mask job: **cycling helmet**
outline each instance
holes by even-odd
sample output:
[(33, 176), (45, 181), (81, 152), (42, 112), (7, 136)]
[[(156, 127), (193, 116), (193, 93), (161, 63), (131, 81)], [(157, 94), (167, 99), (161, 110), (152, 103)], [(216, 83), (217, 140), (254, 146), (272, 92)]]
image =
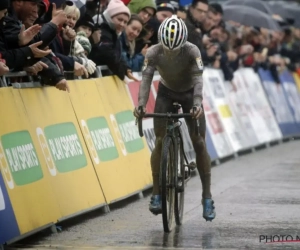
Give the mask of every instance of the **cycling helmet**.
[(161, 24), (159, 28), (158, 35), (158, 39), (165, 49), (170, 50), (175, 50), (181, 47), (186, 43), (188, 34), (187, 28), (183, 20), (179, 18), (175, 15), (172, 15), (172, 17), (165, 19)]

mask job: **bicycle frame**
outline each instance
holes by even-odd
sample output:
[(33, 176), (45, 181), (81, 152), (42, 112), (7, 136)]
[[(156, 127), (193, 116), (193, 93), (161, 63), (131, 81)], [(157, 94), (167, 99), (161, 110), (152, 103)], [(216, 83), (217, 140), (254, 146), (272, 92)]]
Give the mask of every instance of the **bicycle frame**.
[[(162, 150), (160, 164), (159, 184), (162, 200), (162, 212), (163, 224), (165, 232), (170, 232), (174, 216), (177, 226), (182, 224), (184, 201), (184, 186), (191, 177), (190, 172), (193, 167), (191, 162), (189, 165), (184, 149), (183, 140), (180, 128), (182, 122), (178, 119), (188, 117), (191, 119), (192, 115), (188, 113), (178, 113), (178, 111), (182, 106), (177, 103), (173, 103), (173, 113), (160, 113), (142, 114), (141, 118), (137, 119), (139, 132), (140, 136), (143, 137), (142, 119), (147, 117), (158, 118), (162, 118), (166, 119), (166, 133), (162, 141)], [(195, 120), (197, 127), (197, 134), (200, 135), (199, 130), (199, 121)], [(186, 167), (188, 167), (188, 172), (186, 171)]]

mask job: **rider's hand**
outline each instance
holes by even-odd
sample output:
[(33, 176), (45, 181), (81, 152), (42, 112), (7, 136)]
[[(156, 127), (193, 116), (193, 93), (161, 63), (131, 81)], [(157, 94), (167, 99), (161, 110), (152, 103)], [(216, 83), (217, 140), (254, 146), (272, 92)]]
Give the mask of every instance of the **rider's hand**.
[(142, 107), (142, 114), (140, 111), (140, 107), (135, 107), (133, 114), (136, 118), (140, 118), (140, 116), (145, 113), (146, 113), (146, 108), (144, 107)]
[(190, 111), (191, 115), (192, 113), (192, 118), (195, 119), (199, 119), (203, 113), (203, 111), (201, 107), (199, 106), (193, 106), (193, 107)]

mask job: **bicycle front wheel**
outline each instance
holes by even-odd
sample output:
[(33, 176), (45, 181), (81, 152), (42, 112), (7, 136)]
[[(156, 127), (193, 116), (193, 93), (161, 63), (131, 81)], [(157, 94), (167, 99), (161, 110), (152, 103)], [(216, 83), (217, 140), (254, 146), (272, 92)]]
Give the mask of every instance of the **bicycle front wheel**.
[(161, 173), (160, 171), (161, 199), (162, 197), (162, 216), (164, 231), (169, 233), (172, 229), (174, 217), (174, 203), (175, 193), (174, 176), (175, 174), (173, 169), (177, 169), (176, 157), (175, 150), (175, 146), (173, 141), (171, 137), (165, 137), (163, 144), (160, 166)]
[(178, 155), (177, 158), (177, 169), (176, 167), (177, 173), (177, 182), (175, 178), (175, 182), (176, 184), (175, 191), (175, 197), (174, 206), (175, 220), (177, 225), (181, 225), (182, 223), (184, 207), (184, 199), (185, 179), (185, 171), (184, 160), (183, 143), (181, 135), (180, 137), (179, 135), (177, 143), (178, 142), (177, 152), (174, 152)]

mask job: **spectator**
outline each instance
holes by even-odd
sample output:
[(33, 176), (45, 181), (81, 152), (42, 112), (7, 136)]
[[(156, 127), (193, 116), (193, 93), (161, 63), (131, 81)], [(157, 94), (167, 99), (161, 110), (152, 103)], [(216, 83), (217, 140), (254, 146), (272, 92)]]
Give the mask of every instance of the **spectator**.
[(177, 16), (183, 20), (185, 21), (187, 17), (187, 13), (185, 9), (181, 6), (179, 6), (179, 8), (177, 10)]
[[(80, 13), (77, 7), (71, 1), (67, 1), (63, 4), (60, 3), (59, 8), (55, 8), (55, 10), (63, 11), (67, 18), (66, 22), (62, 25), (59, 26), (57, 34), (52, 42), (49, 47), (50, 47), (57, 57), (61, 60), (64, 70), (68, 72), (74, 72), (74, 76), (84, 76), (88, 77), (88, 73), (85, 67), (74, 59), (73, 57), (69, 55), (71, 51), (71, 43), (75, 40), (76, 36), (76, 32), (72, 28), (68, 26), (68, 24), (75, 27), (76, 22), (74, 22), (74, 19), (78, 20), (80, 16)], [(51, 7), (48, 12), (52, 11)], [(68, 13), (66, 15), (65, 9)]]
[[(20, 28), (20, 21), (24, 23), (27, 26), (31, 26), (36, 20), (38, 7), (37, 9), (38, 0), (32, 0), (31, 2), (23, 1), (13, 1), (9, 14), (5, 19), (5, 24), (1, 29), (2, 33), (1, 37), (2, 41), (0, 46), (1, 52), (7, 63), (10, 68), (16, 71), (22, 70), (23, 68), (31, 74), (36, 75), (38, 72), (42, 77), (42, 84), (52, 85), (62, 90), (68, 90), (68, 86), (62, 72), (57, 67), (51, 57), (51, 60), (45, 57), (52, 51), (46, 50), (44, 51), (38, 48), (42, 45), (43, 41), (39, 41), (32, 44), (32, 42), (42, 38), (46, 40), (46, 41), (50, 39), (52, 30), (56, 28), (56, 24), (62, 20), (62, 16), (61, 13), (54, 12), (53, 22), (47, 26), (51, 30), (41, 29), (38, 25), (32, 26), (25, 31), (24, 25)], [(42, 58), (40, 61), (33, 58)], [(18, 16), (25, 19), (18, 19)], [(31, 44), (27, 47), (23, 47), (28, 44)]]
[(206, 18), (205, 19), (203, 23), (203, 31), (208, 32), (213, 28), (218, 26), (220, 23), (222, 19), (223, 14), (223, 10), (220, 4), (216, 3), (214, 4), (210, 4), (209, 7)]
[[(0, 53), (0, 76), (2, 76), (10, 71), (8, 70), (10, 69), (6, 66), (6, 62), (3, 58), (2, 60), (2, 56)], [(1, 8), (1, 3), (0, 6), (0, 21), (2, 19), (2, 15), (3, 13), (2, 14), (3, 10), (1, 10), (2, 6)]]
[(144, 60), (144, 57), (147, 51), (148, 45), (147, 46), (146, 44), (141, 53), (137, 54), (136, 55), (135, 50), (136, 38), (140, 35), (143, 28), (143, 22), (139, 16), (137, 15), (132, 15), (125, 30), (122, 34), (121, 36), (122, 48), (122, 55), (127, 64), (131, 69), (134, 72), (140, 72), (142, 69), (143, 64)]
[(156, 17), (161, 24), (165, 19), (170, 17), (175, 13), (175, 9), (171, 3), (166, 2), (164, 3), (160, 3), (157, 7)]
[(136, 47), (135, 52), (137, 53), (141, 53), (144, 47), (147, 45), (147, 47), (149, 47), (158, 43), (158, 31), (160, 24), (160, 22), (155, 18), (151, 18), (144, 26), (143, 30), (144, 30), (145, 35), (141, 36), (141, 38), (136, 41)]
[(100, 42), (92, 47), (92, 51), (90, 55), (90, 59), (94, 61), (98, 65), (107, 65), (112, 74), (117, 75), (123, 81), (126, 75), (131, 79), (138, 80), (132, 76), (131, 69), (127, 65), (122, 56), (122, 51), (121, 44), (119, 38), (126, 26), (129, 20), (131, 15), (129, 9), (125, 6), (123, 2), (119, 0), (111, 0), (107, 8), (104, 12), (102, 17), (104, 21), (100, 26), (101, 32), (101, 37)]
[[(188, 41), (194, 44), (200, 49), (200, 50), (202, 54), (203, 49), (202, 38), (204, 30), (203, 28), (203, 24), (205, 20), (208, 10), (208, 1), (206, 0), (193, 0), (192, 4), (189, 9), (187, 13), (187, 17), (185, 21), (188, 31)], [(216, 51), (216, 49), (213, 50), (211, 54), (214, 54)]]
[(88, 56), (90, 54), (92, 47), (92, 46), (84, 31), (81, 31), (77, 32), (76, 40), (78, 41), (78, 42), (82, 47), (84, 51), (85, 56)]
[(85, 32), (87, 38), (90, 38), (94, 30), (95, 26), (93, 19), (87, 14), (86, 14), (81, 18), (80, 18), (78, 22), (76, 24), (76, 32), (82, 31)]
[(154, 0), (131, 0), (128, 5), (128, 7), (131, 13), (134, 14), (138, 14), (139, 16), (142, 20), (145, 25), (151, 18), (155, 16), (156, 12), (156, 5)]

